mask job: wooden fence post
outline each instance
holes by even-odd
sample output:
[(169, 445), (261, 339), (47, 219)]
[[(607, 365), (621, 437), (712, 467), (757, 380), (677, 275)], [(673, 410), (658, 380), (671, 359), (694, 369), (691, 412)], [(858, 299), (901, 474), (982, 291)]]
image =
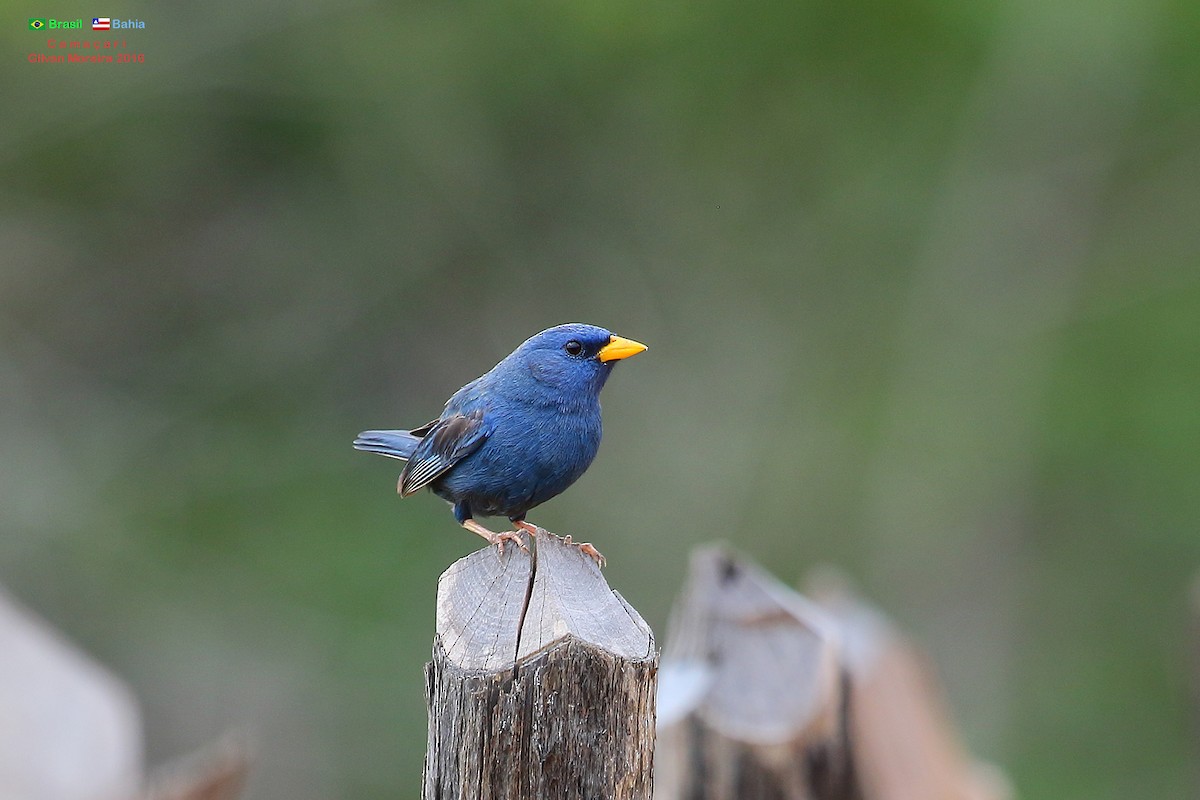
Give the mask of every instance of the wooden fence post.
[(839, 662), (835, 624), (822, 610), (763, 571), (718, 545), (694, 551), (687, 583), (674, 609), (664, 655), (659, 710), (659, 746), (655, 780), (655, 800), (856, 800), (847, 762), (844, 679)]
[(812, 585), (816, 604), (722, 546), (710, 546), (694, 551), (687, 583), (673, 613), (661, 670), (654, 800), (1011, 800), (1013, 791), (1001, 770), (973, 760), (957, 735), (928, 662), (883, 616), (852, 593), (847, 584), (828, 571)]
[(422, 800), (649, 800), (651, 791), (658, 656), (652, 632), (639, 614), (608, 586), (593, 559), (539, 529), (532, 557), (509, 543), (502, 556), (491, 546), (459, 560), (441, 576), (438, 586), (436, 633), (432, 660), (426, 667), (429, 725)]

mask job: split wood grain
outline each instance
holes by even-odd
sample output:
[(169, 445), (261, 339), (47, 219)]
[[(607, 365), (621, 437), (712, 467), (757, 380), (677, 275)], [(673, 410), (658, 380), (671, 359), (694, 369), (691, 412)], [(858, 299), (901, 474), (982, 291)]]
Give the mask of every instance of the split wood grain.
[(508, 544), (502, 556), (494, 546), (471, 554), (450, 567), (439, 581), (433, 660), (426, 667), (429, 728), (422, 797), (428, 800), (649, 800), (651, 792), (658, 657), (653, 634), (639, 614), (609, 587), (593, 559), (552, 535), (539, 530), (532, 555)]

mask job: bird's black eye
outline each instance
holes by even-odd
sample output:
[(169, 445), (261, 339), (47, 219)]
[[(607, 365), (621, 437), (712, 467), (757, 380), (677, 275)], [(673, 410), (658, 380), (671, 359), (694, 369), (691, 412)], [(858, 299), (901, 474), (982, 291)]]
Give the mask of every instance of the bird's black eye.
[(582, 344), (575, 340), (571, 340), (564, 345), (564, 349), (569, 355), (576, 356), (582, 352), (583, 348)]

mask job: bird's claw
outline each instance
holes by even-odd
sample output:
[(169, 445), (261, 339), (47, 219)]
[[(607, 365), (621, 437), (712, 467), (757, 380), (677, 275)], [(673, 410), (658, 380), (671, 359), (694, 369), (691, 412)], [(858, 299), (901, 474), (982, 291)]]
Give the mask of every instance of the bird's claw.
[(599, 567), (602, 568), (606, 565), (606, 559), (591, 543), (578, 543), (577, 545), (582, 552), (594, 559)]
[(495, 532), (486, 528), (471, 518), (468, 518), (461, 523), (464, 528), (482, 537), (490, 544), (497, 545), (500, 555), (504, 554), (504, 545), (506, 541), (512, 541), (517, 543), (518, 547), (527, 553), (530, 552), (524, 536), (518, 531), (509, 531)]
[(530, 551), (525, 536), (519, 531), (504, 531), (493, 533), (489, 540), (493, 544), (497, 545), (500, 554), (503, 555), (505, 547), (505, 542), (510, 541), (516, 543), (521, 550), (528, 554)]
[[(511, 523), (520, 530), (528, 533), (532, 536), (536, 536), (538, 531), (542, 531), (558, 538), (565, 544), (577, 547), (585, 554), (595, 560), (599, 567), (603, 568), (606, 564), (606, 558), (590, 543), (575, 543), (570, 535), (559, 536), (536, 526), (523, 520), (515, 520)], [(506, 538), (516, 540), (517, 531), (507, 532)], [(522, 547), (528, 551), (522, 539)]]
[(594, 559), (599, 567), (603, 568), (606, 564), (606, 558), (590, 543), (574, 543), (571, 536), (568, 534), (559, 538), (566, 544), (578, 547), (580, 551)]

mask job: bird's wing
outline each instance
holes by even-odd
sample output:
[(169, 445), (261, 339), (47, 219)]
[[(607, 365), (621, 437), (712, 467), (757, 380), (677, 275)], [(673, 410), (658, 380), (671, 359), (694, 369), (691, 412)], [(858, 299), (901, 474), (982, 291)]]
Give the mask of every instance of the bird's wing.
[(433, 429), (441, 420), (440, 419), (435, 419), (417, 428), (410, 430), (409, 433), (418, 437), (423, 437), (429, 434)]
[(488, 433), (481, 408), (464, 414), (452, 414), (435, 421), (431, 426), (422, 426), (426, 434), (410, 457), (400, 476), (399, 489), (400, 496), (407, 496), (421, 489), (475, 450), (486, 440)]

